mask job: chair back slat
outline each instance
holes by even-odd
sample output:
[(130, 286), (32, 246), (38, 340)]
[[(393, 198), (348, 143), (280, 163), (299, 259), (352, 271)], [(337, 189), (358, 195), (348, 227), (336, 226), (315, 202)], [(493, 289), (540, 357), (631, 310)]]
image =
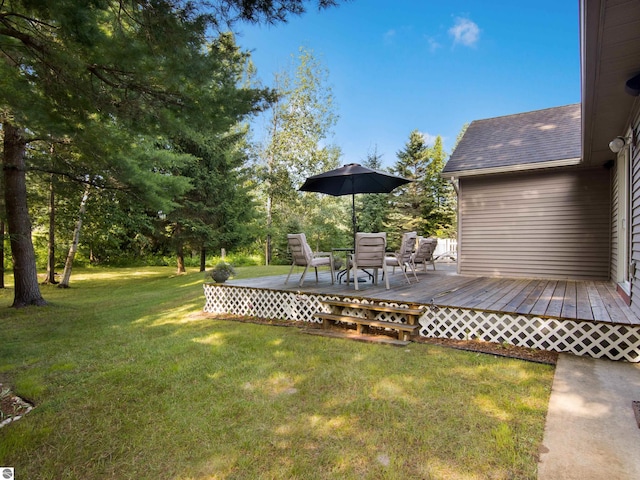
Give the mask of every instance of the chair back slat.
[(421, 263), (425, 261), (430, 261), (437, 246), (437, 239), (433, 238), (426, 238), (421, 240), (413, 258), (414, 263)]
[(300, 233), (298, 234), (288, 234), (287, 236), (289, 248), (292, 258), (293, 264), (300, 266), (306, 266), (311, 263), (313, 256), (311, 249), (308, 244), (304, 233)]
[(403, 234), (400, 249), (398, 253), (400, 262), (402, 263), (406, 263), (410, 261), (412, 253), (413, 253), (415, 248), (417, 236), (417, 232), (413, 231), (414, 232), (407, 232)]
[(386, 232), (381, 232), (377, 233), (356, 233), (355, 257), (355, 261), (359, 268), (364, 267), (376, 267), (381, 268), (384, 264), (385, 260), (386, 238)]

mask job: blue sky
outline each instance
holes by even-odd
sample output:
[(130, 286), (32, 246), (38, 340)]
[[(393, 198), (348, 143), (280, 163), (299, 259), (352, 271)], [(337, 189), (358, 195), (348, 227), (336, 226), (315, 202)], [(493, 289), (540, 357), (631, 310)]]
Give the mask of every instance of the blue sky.
[[(313, 6), (306, 14), (276, 26), (240, 26), (237, 42), (243, 49), (250, 50), (262, 84), (273, 86), (273, 74), (291, 67), (292, 58), (301, 46), (311, 50), (327, 69), (339, 119), (330, 142), (340, 147), (343, 153), (341, 163), (361, 162), (375, 150), (382, 156), (383, 166), (388, 167), (396, 162), (396, 153), (404, 147), (412, 130), (420, 130), (429, 140), (439, 134), (443, 137), (445, 150), (450, 153), (463, 124), (476, 120), (580, 102), (580, 81), (578, 0), (541, 0), (534, 2), (483, 0), (469, 1), (389, 0), (353, 0), (318, 13)], [(261, 138), (263, 122), (254, 124), (257, 138)]]

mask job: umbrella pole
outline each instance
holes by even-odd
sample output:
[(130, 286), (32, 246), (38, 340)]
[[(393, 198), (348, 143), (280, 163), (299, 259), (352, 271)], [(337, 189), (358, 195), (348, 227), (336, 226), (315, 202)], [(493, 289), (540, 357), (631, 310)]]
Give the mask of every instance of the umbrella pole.
[(357, 227), (356, 223), (355, 202), (355, 195), (356, 194), (352, 193), (352, 217), (353, 237), (353, 244), (354, 250), (355, 252), (356, 238), (356, 233)]

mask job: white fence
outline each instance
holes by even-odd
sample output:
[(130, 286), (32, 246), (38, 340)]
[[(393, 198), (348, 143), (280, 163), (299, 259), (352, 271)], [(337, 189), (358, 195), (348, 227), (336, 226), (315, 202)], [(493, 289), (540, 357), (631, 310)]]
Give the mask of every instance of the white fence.
[(437, 260), (446, 260), (457, 261), (457, 239), (447, 239), (437, 238), (438, 242), (436, 248), (434, 252), (434, 258)]

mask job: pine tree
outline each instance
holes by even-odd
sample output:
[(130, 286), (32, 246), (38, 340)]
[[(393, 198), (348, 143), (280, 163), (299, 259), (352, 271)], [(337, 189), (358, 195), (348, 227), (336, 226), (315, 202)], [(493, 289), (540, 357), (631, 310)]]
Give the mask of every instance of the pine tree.
[(424, 234), (432, 236), (449, 237), (455, 237), (455, 220), (456, 214), (455, 193), (449, 181), (441, 176), (443, 170), (446, 163), (446, 154), (443, 149), (442, 137), (438, 135), (435, 140), (434, 144), (430, 149), (430, 159), (423, 182), (423, 187), (426, 198), (424, 205), (423, 216), (425, 223), (425, 229)]
[[(167, 185), (185, 185), (181, 180), (166, 178), (166, 165), (179, 159), (162, 150), (168, 134), (184, 125), (207, 118), (213, 121), (230, 109), (240, 116), (262, 108), (268, 92), (252, 89), (214, 89), (217, 84), (226, 85), (225, 78), (229, 73), (227, 61), (220, 48), (203, 49), (211, 27), (219, 28), (236, 20), (276, 22), (304, 11), (303, 0), (292, 0), (287, 2), (228, 0), (212, 4), (203, 1), (189, 2), (167, 0), (122, 2), (117, 0), (79, 2), (75, 0), (13, 0), (0, 3), (0, 120), (3, 132), (3, 164), (7, 220), (14, 264), (15, 293), (13, 307), (44, 304), (37, 282), (35, 254), (31, 237), (31, 224), (27, 207), (26, 171), (27, 146), (40, 139), (70, 139), (83, 156), (92, 159), (110, 177), (145, 192), (149, 198), (161, 201), (167, 198)], [(135, 148), (137, 143), (147, 143), (150, 138), (158, 140), (152, 153)], [(161, 165), (136, 164), (141, 160), (159, 161)], [(319, 0), (320, 8), (334, 4), (333, 0)]]
[(423, 134), (415, 130), (410, 133), (409, 139), (404, 149), (397, 153), (397, 160), (393, 168), (393, 172), (413, 181), (411, 183), (399, 188), (393, 193), (394, 205), (389, 233), (396, 235), (406, 231), (417, 231), (419, 235), (423, 235), (426, 230), (426, 222), (423, 215), (428, 201), (427, 192), (425, 192), (425, 180), (430, 159), (430, 150)]
[[(381, 232), (386, 231), (389, 217), (389, 213), (390, 207), (388, 194), (365, 194), (359, 195), (356, 203), (358, 214), (357, 216), (358, 230), (362, 232)], [(369, 153), (363, 165), (371, 169), (382, 170), (381, 157), (375, 150), (373, 153)]]
[(399, 234), (406, 231), (417, 231), (418, 235), (427, 236), (448, 236), (455, 235), (456, 200), (454, 190), (447, 179), (442, 178), (441, 173), (446, 163), (446, 153), (443, 149), (443, 144), (441, 136), (437, 136), (432, 146), (428, 145), (423, 135), (415, 129), (411, 134), (405, 148), (397, 153), (398, 159), (394, 167), (394, 172), (414, 181), (400, 188), (393, 194), (394, 205), (388, 230), (394, 234)]

